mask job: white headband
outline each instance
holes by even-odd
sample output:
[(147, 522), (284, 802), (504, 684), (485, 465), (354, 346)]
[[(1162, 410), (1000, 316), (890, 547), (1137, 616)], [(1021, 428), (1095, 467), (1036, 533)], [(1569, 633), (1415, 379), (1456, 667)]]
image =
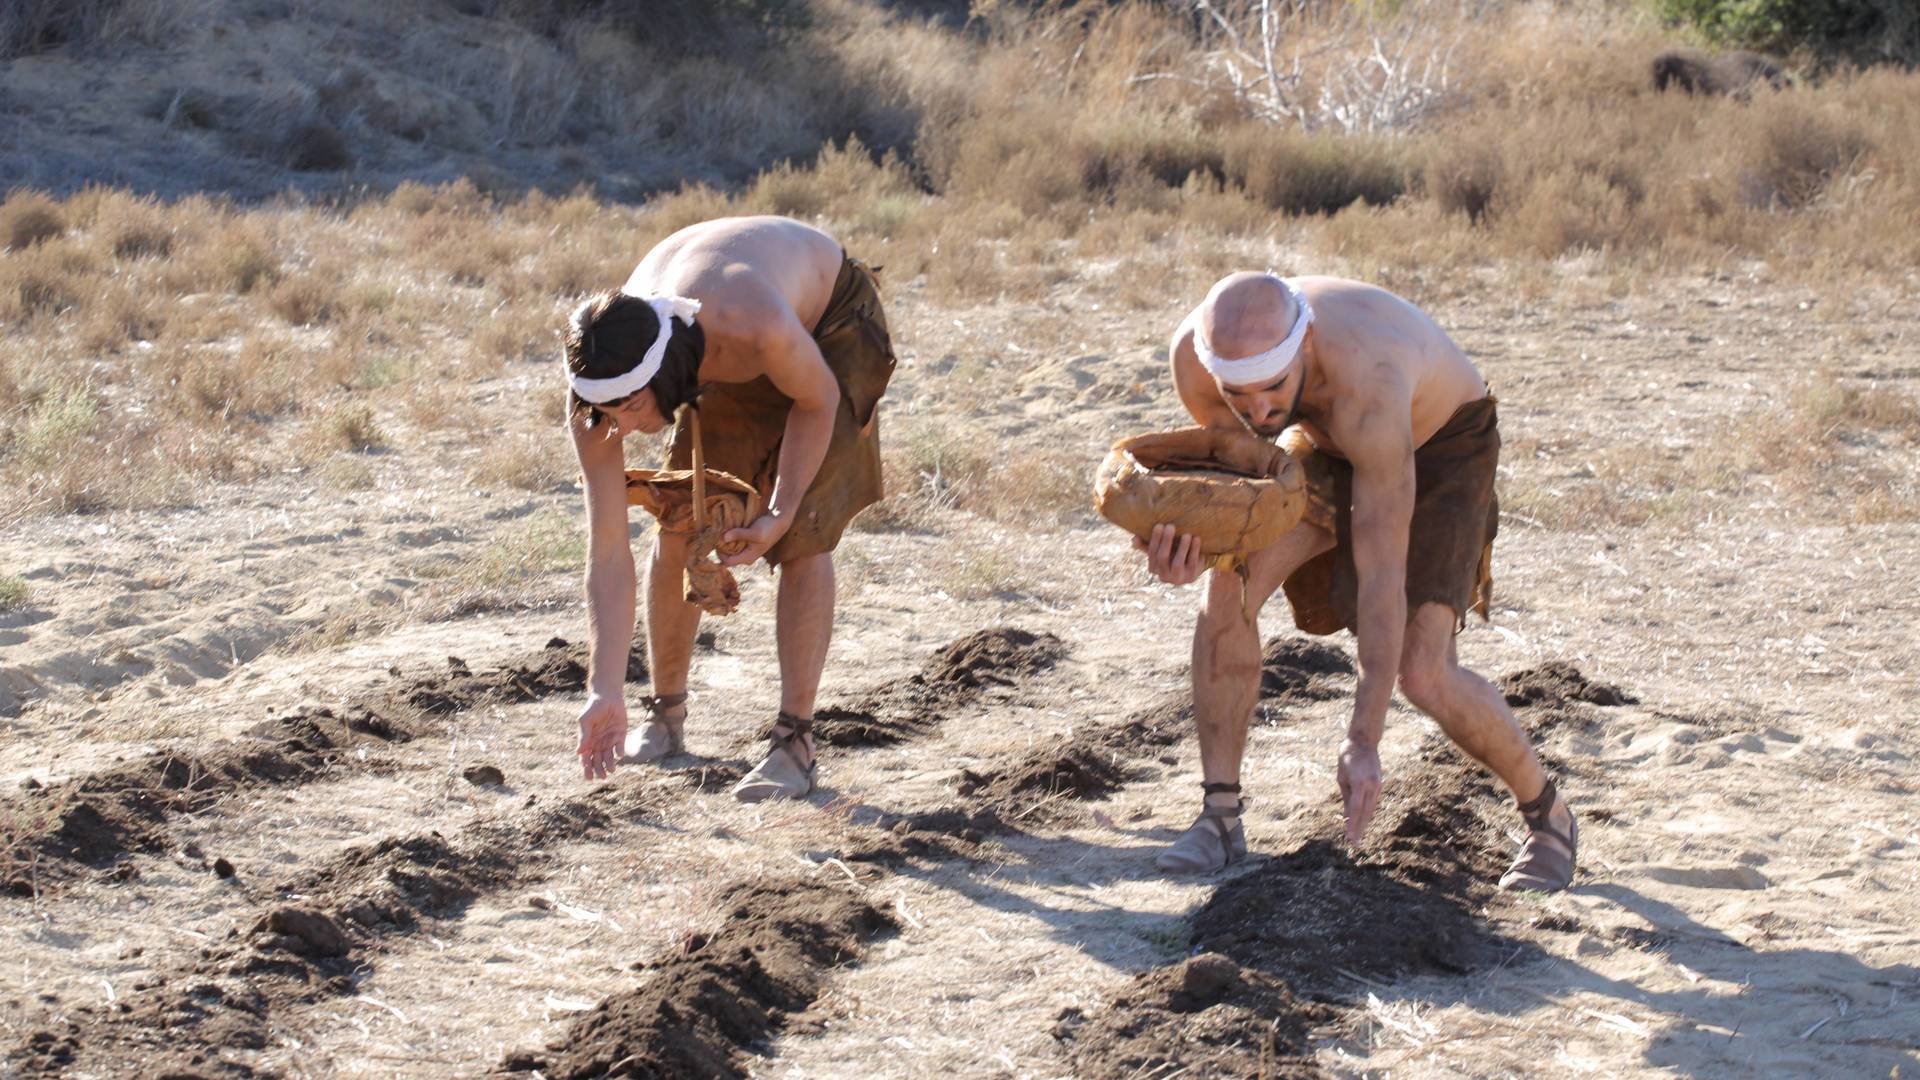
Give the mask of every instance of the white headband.
[[(669, 295), (644, 297), (658, 318), (659, 330), (656, 339), (635, 367), (624, 374), (605, 378), (585, 378), (569, 370), (567, 377), (573, 392), (582, 400), (591, 404), (600, 404), (623, 398), (645, 387), (659, 371), (672, 331), (672, 319), (677, 317), (690, 325), (702, 307), (698, 300)], [(576, 326), (585, 319), (585, 306), (575, 312)]]
[(1203, 367), (1222, 382), (1233, 386), (1249, 386), (1270, 383), (1289, 367), (1298, 356), (1307, 329), (1313, 318), (1312, 308), (1304, 296), (1276, 275), (1269, 275), (1294, 299), (1298, 307), (1298, 315), (1291, 330), (1284, 340), (1269, 350), (1245, 358), (1227, 359), (1214, 353), (1197, 326), (1194, 336), (1194, 349)]

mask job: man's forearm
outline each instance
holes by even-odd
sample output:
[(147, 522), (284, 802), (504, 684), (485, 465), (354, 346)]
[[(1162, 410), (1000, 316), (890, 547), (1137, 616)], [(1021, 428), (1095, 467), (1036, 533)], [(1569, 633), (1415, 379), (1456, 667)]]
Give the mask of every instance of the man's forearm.
[(589, 617), (589, 692), (605, 698), (623, 694), (635, 617), (635, 571), (630, 557), (624, 564), (590, 566), (586, 576), (586, 595)]
[(1406, 607), (1403, 575), (1385, 575), (1393, 580), (1363, 583), (1358, 596), (1357, 644), (1360, 672), (1348, 738), (1367, 746), (1377, 746), (1383, 734), (1385, 716), (1396, 682), (1405, 631)]
[(838, 401), (834, 405), (818, 408), (803, 408), (796, 405), (789, 412), (779, 457), (776, 482), (770, 509), (777, 516), (791, 521), (820, 468), (831, 441)]

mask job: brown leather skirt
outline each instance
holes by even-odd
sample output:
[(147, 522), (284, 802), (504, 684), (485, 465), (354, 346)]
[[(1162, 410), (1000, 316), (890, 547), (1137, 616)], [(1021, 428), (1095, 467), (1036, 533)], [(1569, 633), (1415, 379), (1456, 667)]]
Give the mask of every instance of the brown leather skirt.
[[(1428, 442), (1415, 451), (1416, 493), (1410, 529), (1405, 587), (1409, 618), (1423, 603), (1446, 603), (1456, 613), (1456, 630), (1463, 627), (1468, 610), (1487, 618), (1491, 594), (1491, 553), (1498, 526), (1498, 504), (1494, 488), (1500, 443), (1497, 425), (1497, 399), (1491, 395), (1462, 406)], [(1283, 584), (1298, 628), (1307, 633), (1330, 634), (1356, 625), (1358, 583), (1352, 544), (1352, 465), (1346, 461), (1318, 451), (1302, 456), (1310, 488), (1332, 508), (1336, 547), (1301, 566)]]
[[(852, 517), (883, 497), (877, 406), (894, 371), (895, 357), (874, 274), (857, 260), (845, 256), (829, 304), (812, 334), (842, 391), (832, 435), (823, 463), (801, 502), (794, 523), (764, 557), (773, 565), (834, 550)], [(745, 384), (714, 384), (699, 400), (705, 464), (746, 479), (770, 500), (775, 482), (779, 453), (792, 401), (763, 376)], [(684, 416), (674, 430), (666, 467), (680, 469), (691, 467), (691, 436)]]

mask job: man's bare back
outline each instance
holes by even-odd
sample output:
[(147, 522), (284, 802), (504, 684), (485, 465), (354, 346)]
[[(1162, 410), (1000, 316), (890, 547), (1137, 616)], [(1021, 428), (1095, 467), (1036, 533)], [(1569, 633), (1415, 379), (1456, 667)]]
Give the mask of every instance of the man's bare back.
[(766, 359), (758, 343), (771, 323), (783, 321), (772, 308), (784, 308), (798, 328), (810, 333), (829, 303), (843, 260), (842, 246), (825, 232), (794, 220), (769, 215), (714, 220), (693, 225), (672, 234), (648, 252), (623, 288), (633, 294), (664, 293), (698, 297), (702, 303), (700, 321), (707, 334), (707, 350), (700, 366), (703, 381), (743, 383), (766, 373)]

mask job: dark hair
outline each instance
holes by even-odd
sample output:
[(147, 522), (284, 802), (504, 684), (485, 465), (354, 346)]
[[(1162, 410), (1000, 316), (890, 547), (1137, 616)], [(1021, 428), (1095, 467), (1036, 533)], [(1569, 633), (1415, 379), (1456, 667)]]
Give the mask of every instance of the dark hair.
[[(614, 290), (590, 297), (572, 312), (565, 338), (564, 355), (567, 371), (585, 378), (612, 378), (633, 370), (659, 334), (659, 319), (649, 301)], [(660, 412), (670, 420), (681, 405), (694, 402), (699, 393), (698, 368), (704, 353), (704, 332), (698, 324), (676, 319), (659, 371), (642, 389), (653, 389)], [(568, 415), (589, 429), (605, 418), (598, 405), (584, 401), (568, 389)], [(615, 405), (633, 395), (629, 395), (601, 405)]]

